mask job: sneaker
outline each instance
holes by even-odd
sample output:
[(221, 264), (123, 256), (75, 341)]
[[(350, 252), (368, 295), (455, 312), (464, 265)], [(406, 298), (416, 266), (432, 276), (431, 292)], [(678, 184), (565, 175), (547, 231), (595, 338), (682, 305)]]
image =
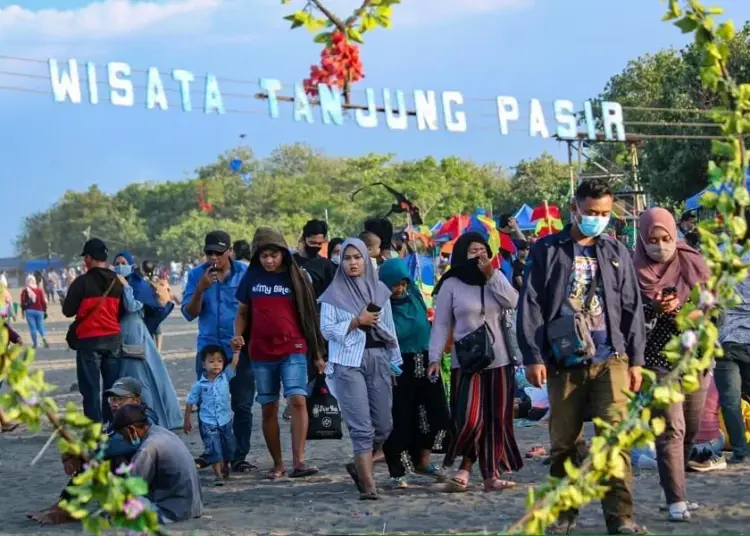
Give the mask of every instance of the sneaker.
[(750, 456), (739, 456), (735, 454), (729, 459), (728, 464), (735, 466), (744, 465), (750, 465)]
[(695, 458), (689, 461), (687, 465), (688, 472), (707, 472), (719, 470), (723, 470), (727, 468), (727, 463), (724, 457), (715, 455), (711, 450), (705, 449)]
[(408, 488), (408, 483), (406, 479), (406, 477), (400, 477), (396, 478), (392, 478), (390, 479), (391, 487), (394, 489), (403, 489)]

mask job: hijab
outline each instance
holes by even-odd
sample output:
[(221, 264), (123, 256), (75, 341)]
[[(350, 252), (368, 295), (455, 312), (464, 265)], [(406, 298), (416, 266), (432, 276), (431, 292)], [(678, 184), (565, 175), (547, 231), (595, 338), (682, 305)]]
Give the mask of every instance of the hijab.
[(25, 291), (26, 289), (27, 299), (32, 303), (36, 303), (37, 297), (36, 290), (38, 286), (36, 279), (34, 275), (28, 275), (26, 278), (26, 284)]
[(423, 352), (429, 348), (430, 326), (427, 316), (427, 308), (419, 289), (411, 279), (407, 263), (400, 258), (386, 260), (381, 266), (379, 272), (379, 278), (387, 287), (392, 287), (404, 280), (408, 281), (407, 292), (399, 297), (391, 297), (391, 302), (395, 328), (401, 352), (405, 354), (415, 354)]
[[(327, 289), (320, 297), (318, 301), (348, 312), (356, 317), (370, 304), (376, 305), (382, 309), (389, 301), (391, 294), (391, 289), (378, 279), (375, 269), (369, 259), (367, 248), (362, 240), (355, 238), (347, 238), (342, 245), (342, 257), (350, 246), (356, 248), (364, 260), (364, 274), (358, 277), (352, 277), (346, 274), (343, 267), (337, 270), (333, 280)], [(395, 337), (376, 323), (372, 330), (373, 336), (386, 343), (395, 342)]]
[[(682, 240), (677, 240), (677, 229), (675, 221), (671, 213), (665, 209), (656, 207), (648, 210), (641, 214), (639, 221), (639, 238), (636, 244), (634, 255), (634, 262), (640, 287), (643, 293), (653, 300), (661, 290), (668, 287), (676, 287), (680, 303), (684, 303), (688, 300), (693, 287), (699, 283), (704, 283), (710, 278), (710, 271), (700, 253), (688, 245)], [(651, 233), (655, 227), (660, 227), (665, 230), (676, 244), (675, 254), (668, 260), (663, 262), (655, 261), (647, 254), (645, 244), (647, 244)]]
[(480, 243), (486, 247), (489, 258), (492, 259), (493, 254), (489, 244), (482, 234), (475, 232), (468, 232), (459, 237), (454, 246), (450, 263), (450, 269), (443, 275), (433, 291), (433, 296), (436, 296), (439, 290), (446, 280), (454, 277), (471, 286), (481, 286), (487, 283), (487, 279), (478, 267), (478, 259), (468, 259), (468, 252), (470, 244), (475, 243)]
[(283, 264), (287, 269), (286, 274), (288, 278), (292, 292), (292, 298), (297, 314), (301, 329), (306, 340), (310, 357), (314, 359), (324, 356), (325, 343), (319, 328), (319, 316), (315, 300), (314, 290), (309, 278), (299, 266), (294, 259), (282, 233), (269, 227), (259, 227), (255, 232), (252, 243), (251, 252), (250, 269), (265, 270), (260, 263), (260, 253), (265, 247), (272, 246), (280, 250), (283, 255)]

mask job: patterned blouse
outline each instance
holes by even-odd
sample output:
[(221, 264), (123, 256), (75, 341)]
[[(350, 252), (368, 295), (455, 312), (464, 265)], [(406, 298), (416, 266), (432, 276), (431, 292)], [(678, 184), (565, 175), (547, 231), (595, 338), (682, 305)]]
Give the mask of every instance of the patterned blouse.
[(660, 369), (671, 370), (671, 366), (667, 359), (663, 356), (662, 351), (666, 344), (676, 335), (680, 333), (675, 318), (680, 309), (672, 313), (657, 313), (651, 304), (651, 300), (644, 296), (643, 300), (645, 320), (647, 328), (647, 338), (645, 352), (645, 367), (651, 369)]

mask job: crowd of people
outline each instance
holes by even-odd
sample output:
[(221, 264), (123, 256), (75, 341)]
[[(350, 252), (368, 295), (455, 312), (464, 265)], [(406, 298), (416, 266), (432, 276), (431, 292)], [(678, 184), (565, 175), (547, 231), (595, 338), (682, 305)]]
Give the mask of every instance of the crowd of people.
[[(86, 271), (69, 284), (62, 312), (74, 320), (66, 341), (76, 352), (79, 387), (86, 416), (105, 423), (112, 438), (105, 450), (106, 459), (131, 462), (135, 473), (149, 483), (148, 497), (164, 523), (201, 516), (203, 499), (197, 471), (210, 466), (218, 486), (232, 474), (259, 470), (249, 461), (254, 401), (261, 406), (262, 431), (272, 464), (262, 478), (311, 478), (319, 469), (305, 461), (309, 384), (321, 375), (338, 404), (351, 441), (353, 461), (343, 465), (363, 501), (381, 498), (372, 468), (384, 458), (394, 488), (408, 487), (411, 473), (443, 482), (445, 492), (468, 492), (473, 466), (478, 462), (483, 491), (492, 493), (515, 486), (511, 476), (525, 465), (513, 431), (525, 387), (543, 392), (548, 404), (536, 417), (549, 420), (550, 475), (563, 478), (567, 458), (578, 464), (587, 455), (582, 426), (595, 417), (612, 426), (620, 421), (628, 401), (624, 389), (639, 390), (644, 367), (664, 376), (672, 368), (662, 351), (677, 331), (676, 313), (691, 301), (691, 289), (706, 283), (711, 273), (699, 252), (684, 240), (691, 222), (681, 217), (681, 230), (669, 211), (654, 207), (641, 214), (634, 251), (607, 233), (615, 195), (605, 181), (596, 179), (580, 183), (571, 206), (572, 222), (561, 231), (528, 244), (509, 217), (500, 226), (517, 242), (513, 253), (495, 251), (480, 233), (461, 234), (433, 294), (434, 320), (403, 257), (409, 247), (395, 236), (387, 218), (369, 219), (358, 237), (330, 238), (325, 221), (308, 221), (295, 248), (274, 228), (257, 228), (251, 242), (235, 241), (223, 230), (209, 232), (202, 246), (206, 261), (189, 270), (179, 310), (187, 321), (197, 323), (195, 381), (182, 410), (157, 345), (159, 326), (176, 305), (168, 285), (153, 285), (136, 267), (136, 260), (125, 251), (110, 258), (105, 243), (91, 238), (81, 251)], [(639, 534), (646, 530), (635, 522), (631, 464), (651, 459), (659, 474), (669, 521), (688, 521), (698, 505), (688, 501), (684, 473), (750, 464), (743, 405), (750, 391), (750, 281), (739, 284), (740, 305), (726, 312), (719, 336), (726, 355), (701, 377), (701, 387), (680, 403), (654, 413), (665, 417), (666, 429), (657, 439), (655, 452), (622, 453), (623, 477), (611, 479), (602, 507), (609, 534)], [(34, 344), (44, 333), (45, 295), (29, 280), (23, 294)], [(194, 459), (172, 430), (192, 431), (194, 412), (205, 450)], [(282, 392), (291, 426), (291, 466), (282, 457), (279, 417)], [(576, 526), (577, 511), (564, 511), (550, 531), (567, 534)], [(31, 517), (53, 524), (70, 519), (58, 505)], [(63, 466), (70, 477), (81, 470), (80, 460), (68, 457)], [(442, 361), (450, 353), (449, 393), (444, 390)], [(731, 444), (732, 458), (723, 459), (723, 450)], [(445, 453), (442, 463), (434, 463), (434, 453)]]

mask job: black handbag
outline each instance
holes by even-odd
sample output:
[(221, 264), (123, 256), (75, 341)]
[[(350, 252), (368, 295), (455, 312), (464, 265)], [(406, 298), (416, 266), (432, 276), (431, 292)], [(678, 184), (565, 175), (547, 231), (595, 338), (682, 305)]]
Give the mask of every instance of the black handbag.
[(481, 309), (482, 325), (472, 332), (454, 343), (456, 356), (461, 372), (465, 374), (475, 374), (480, 372), (489, 366), (494, 361), (494, 354), (493, 345), (495, 341), (494, 335), (486, 322), (485, 307), (485, 288), (482, 284), (481, 291)]

